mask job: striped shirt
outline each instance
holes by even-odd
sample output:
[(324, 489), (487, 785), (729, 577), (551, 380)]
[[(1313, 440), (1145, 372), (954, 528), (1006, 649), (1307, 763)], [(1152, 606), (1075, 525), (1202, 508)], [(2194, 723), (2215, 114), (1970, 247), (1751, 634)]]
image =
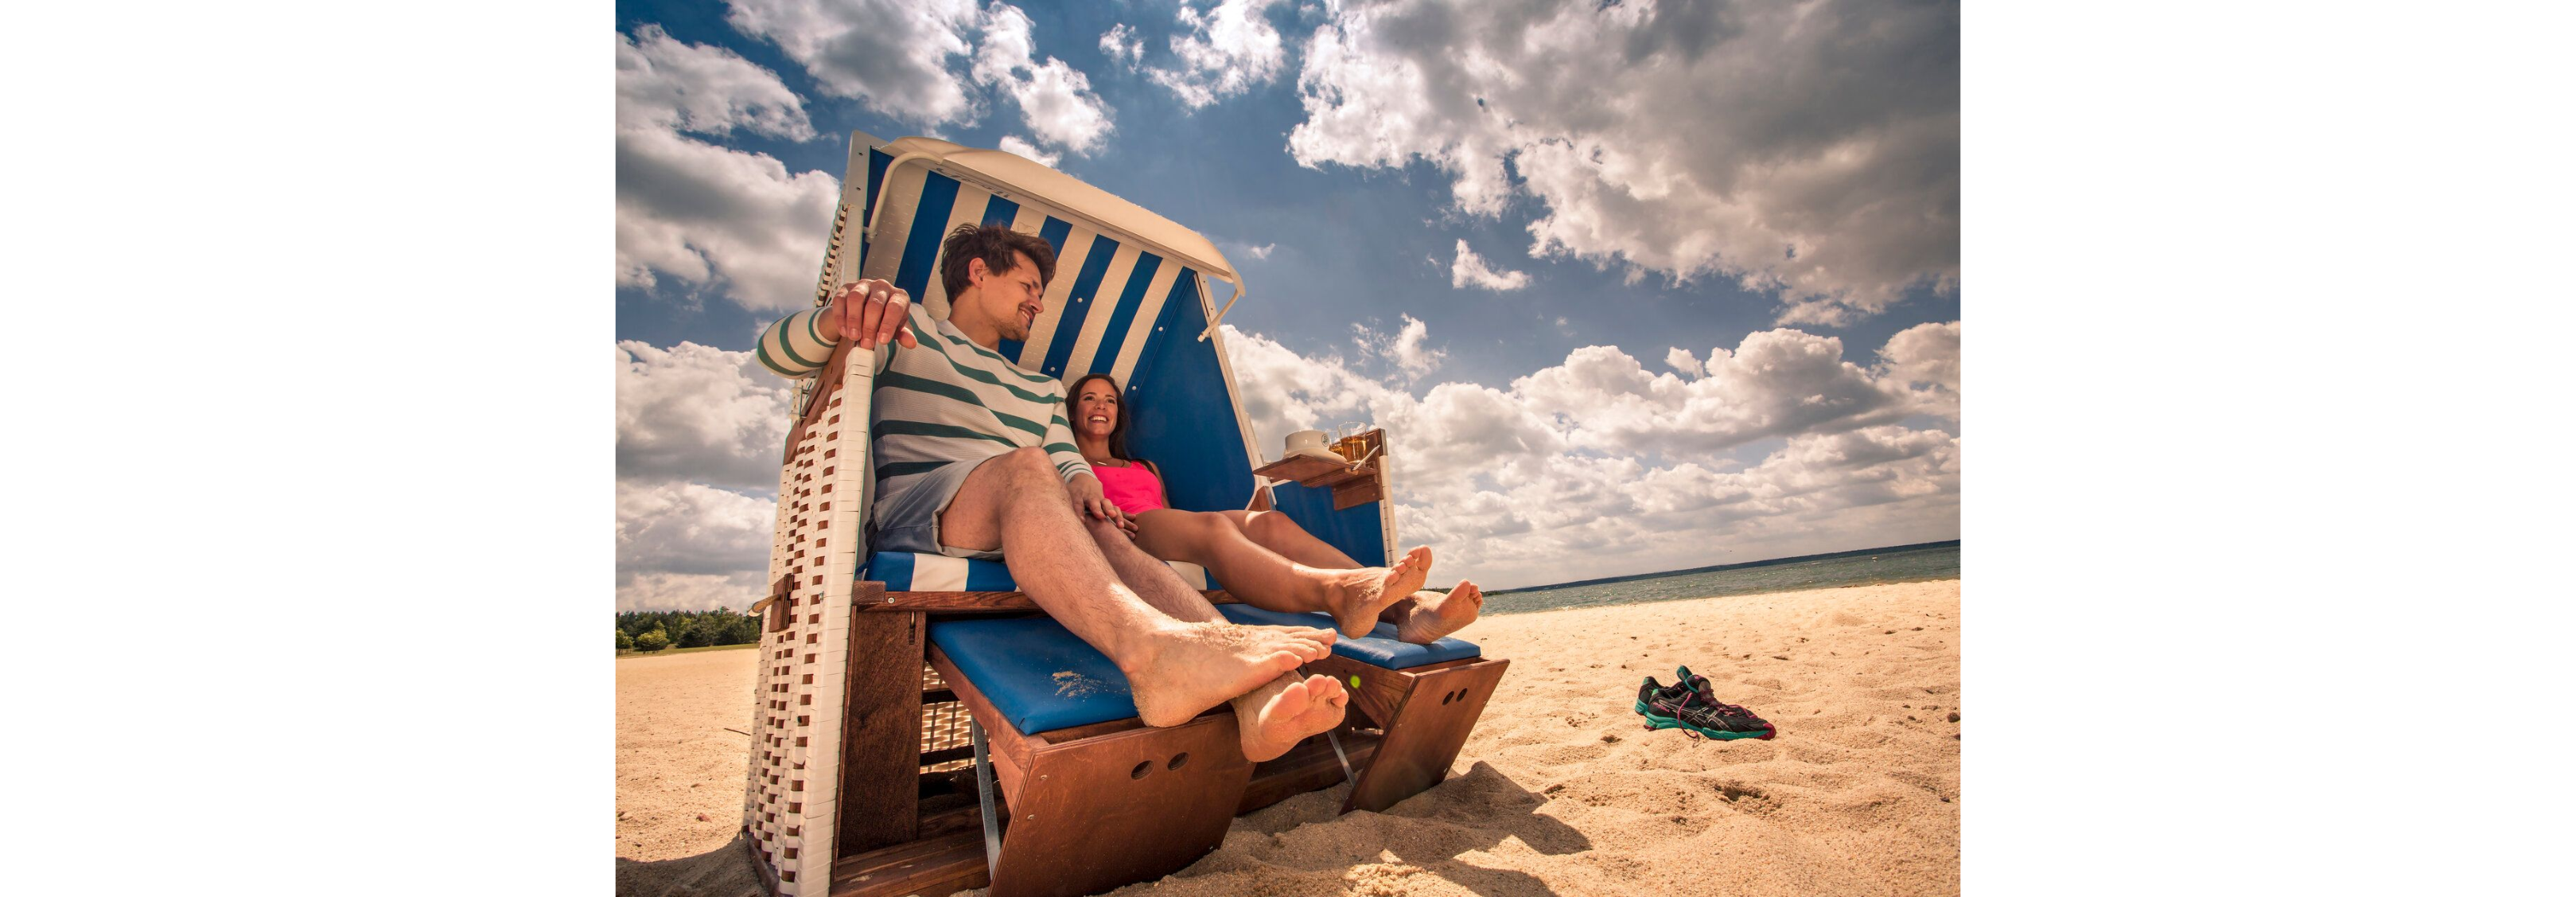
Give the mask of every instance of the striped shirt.
[[(1067, 417), (1063, 385), (1053, 378), (1019, 369), (1000, 354), (971, 342), (946, 321), (934, 319), (922, 304), (908, 305), (908, 324), (919, 346), (907, 349), (890, 340), (877, 348), (870, 423), (877, 505), (903, 494), (924, 473), (948, 463), (982, 459), (1023, 447), (1042, 447), (1064, 480), (1092, 472), (1076, 445)], [(756, 353), (763, 366), (786, 378), (812, 376), (829, 357), (834, 344), (822, 340), (816, 320), (825, 309), (817, 308), (795, 313), (771, 326), (760, 338)]]

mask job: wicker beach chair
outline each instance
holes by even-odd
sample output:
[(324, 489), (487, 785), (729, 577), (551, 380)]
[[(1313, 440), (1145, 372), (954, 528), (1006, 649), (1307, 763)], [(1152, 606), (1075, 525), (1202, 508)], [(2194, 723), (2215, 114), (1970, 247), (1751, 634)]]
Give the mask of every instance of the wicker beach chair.
[[(1081, 895), (1170, 874), (1215, 848), (1233, 816), (1309, 791), (1354, 782), (1347, 808), (1380, 809), (1440, 781), (1508, 662), (1484, 657), (1463, 641), (1411, 647), (1387, 638), (1344, 640), (1307, 670), (1341, 678), (1355, 693), (1344, 727), (1259, 765), (1241, 756), (1233, 717), (1222, 706), (1176, 728), (1143, 727), (1115, 666), (1039, 612), (999, 563), (868, 552), (863, 533), (870, 489), (867, 442), (872, 365), (846, 342), (800, 390), (782, 472), (770, 596), (755, 606), (766, 618), (744, 819), (747, 842), (776, 895), (898, 895), (990, 886), (997, 897)], [(1383, 564), (1394, 548), (1383, 432), (1370, 435), (1379, 453), (1364, 467), (1267, 482), (1227, 362), (1207, 281), (1241, 281), (1205, 238), (1098, 189), (1015, 155), (914, 137), (887, 143), (858, 133), (817, 299), (862, 276), (889, 279), (944, 317), (948, 300), (934, 277), (941, 234), (963, 222), (1006, 223), (1056, 246), (1059, 270), (1029, 341), (999, 348), (1020, 366), (1064, 379), (1104, 370), (1128, 385), (1130, 447), (1158, 462), (1174, 507), (1212, 509), (1271, 504), (1363, 563)], [(1195, 566), (1173, 565), (1232, 617), (1250, 622), (1265, 612), (1239, 605)]]

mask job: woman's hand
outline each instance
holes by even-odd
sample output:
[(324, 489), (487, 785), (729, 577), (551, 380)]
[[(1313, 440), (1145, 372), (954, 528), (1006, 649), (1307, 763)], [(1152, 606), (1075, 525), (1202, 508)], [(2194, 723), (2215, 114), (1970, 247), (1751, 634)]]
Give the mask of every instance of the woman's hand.
[(1132, 537), (1135, 531), (1135, 524), (1123, 511), (1105, 497), (1102, 486), (1097, 478), (1089, 474), (1080, 474), (1068, 483), (1068, 490), (1073, 499), (1074, 507), (1077, 512), (1091, 519), (1107, 521), (1117, 525)]

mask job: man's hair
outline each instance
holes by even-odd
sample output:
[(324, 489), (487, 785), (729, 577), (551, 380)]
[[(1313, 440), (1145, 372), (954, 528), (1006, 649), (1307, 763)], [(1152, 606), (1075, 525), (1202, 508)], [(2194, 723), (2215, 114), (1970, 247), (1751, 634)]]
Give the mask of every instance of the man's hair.
[(1014, 231), (1003, 225), (960, 224), (943, 241), (944, 258), (941, 264), (941, 278), (948, 295), (953, 298), (961, 294), (969, 285), (968, 261), (982, 259), (989, 273), (997, 275), (1012, 271), (1017, 265), (1013, 252), (1025, 253), (1036, 265), (1041, 288), (1051, 281), (1055, 266), (1054, 251), (1048, 242), (1039, 237)]

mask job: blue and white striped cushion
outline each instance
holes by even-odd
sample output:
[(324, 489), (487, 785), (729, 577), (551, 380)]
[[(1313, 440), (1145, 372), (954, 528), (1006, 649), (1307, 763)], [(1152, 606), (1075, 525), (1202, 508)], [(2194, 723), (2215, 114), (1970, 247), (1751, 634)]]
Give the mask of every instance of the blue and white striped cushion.
[[(1019, 591), (1006, 565), (999, 561), (962, 559), (933, 554), (877, 552), (859, 572), (860, 580), (883, 582), (888, 591), (955, 591), (996, 592)], [(1184, 562), (1167, 562), (1190, 587), (1202, 590), (1221, 589), (1202, 567)]]

